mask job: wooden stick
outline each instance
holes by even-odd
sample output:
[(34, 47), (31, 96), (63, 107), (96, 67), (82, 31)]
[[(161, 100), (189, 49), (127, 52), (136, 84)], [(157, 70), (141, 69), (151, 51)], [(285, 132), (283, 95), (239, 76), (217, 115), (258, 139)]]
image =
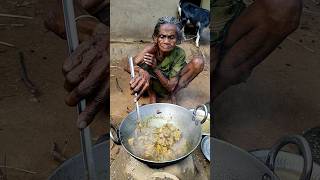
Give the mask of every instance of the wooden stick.
[(0, 26), (7, 26), (18, 27), (22, 27), (26, 25), (24, 24), (18, 23), (14, 23), (12, 24), (0, 24)]
[(121, 87), (120, 86), (119, 81), (118, 83), (118, 78), (116, 78), (116, 85), (118, 89), (119, 90), (121, 90), (119, 91), (123, 93), (123, 91)]
[(204, 54), (200, 48), (199, 49), (199, 50), (203, 58), (204, 61), (206, 58)]
[(68, 158), (64, 157), (64, 156), (61, 152), (61, 151), (58, 147), (57, 143), (54, 142), (53, 145), (51, 152), (51, 154), (53, 158), (53, 160), (54, 160), (60, 163), (62, 163)]
[(304, 8), (303, 11), (304, 13), (308, 13), (314, 15), (320, 16), (320, 13), (318, 12), (311, 11), (307, 9)]
[[(5, 168), (4, 176), (4, 180), (7, 180), (8, 179), (7, 174), (7, 169)], [(4, 165), (6, 166), (7, 165), (7, 161), (6, 154), (4, 154)]]
[(110, 68), (117, 68), (122, 70), (124, 69), (118, 66), (115, 66), (111, 65)]
[(310, 0), (313, 2), (317, 5), (319, 5), (320, 3), (320, 1), (316, 0)]
[(51, 154), (54, 160), (60, 163), (64, 163), (62, 162), (66, 161), (66, 159), (61, 153), (56, 151), (52, 151)]
[(61, 152), (62, 155), (64, 155), (68, 144), (68, 139), (65, 139), (64, 146)]
[(16, 18), (29, 19), (33, 19), (33, 17), (20, 15), (10, 14), (0, 13), (0, 17), (5, 17)]
[(301, 43), (289, 37), (287, 39), (297, 44), (298, 45), (302, 46), (304, 48), (309, 51), (313, 53), (316, 51), (312, 49), (308, 47), (307, 47)]
[(15, 6), (19, 7), (25, 7), (33, 3), (31, 2), (22, 2), (24, 3), (20, 3)]
[(1, 41), (0, 40), (0, 44), (3, 45), (10, 47), (15, 47), (15, 45)]
[(19, 171), (21, 171), (27, 173), (33, 174), (37, 174), (37, 172), (32, 171), (20, 168), (10, 166), (6, 166), (0, 165), (0, 168), (13, 169)]
[(5, 173), (3, 172), (2, 171), (0, 167), (0, 180), (4, 180), (5, 178)]
[(11, 24), (12, 27), (24, 27), (26, 25), (24, 24)]
[(38, 96), (39, 92), (38, 90), (29, 78), (27, 72), (26, 67), (24, 61), (24, 57), (22, 52), (19, 52), (20, 60), (19, 58), (20, 62), (19, 60), (21, 67), (21, 78), (26, 86), (35, 97)]

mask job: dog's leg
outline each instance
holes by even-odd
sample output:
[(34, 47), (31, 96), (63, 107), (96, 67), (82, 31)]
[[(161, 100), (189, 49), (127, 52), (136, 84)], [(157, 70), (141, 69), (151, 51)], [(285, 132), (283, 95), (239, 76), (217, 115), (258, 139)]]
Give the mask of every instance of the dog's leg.
[(185, 32), (184, 29), (185, 29), (186, 21), (187, 21), (185, 17), (181, 17), (181, 19), (180, 23), (182, 28), (181, 27), (181, 32), (183, 40), (186, 40)]
[(181, 3), (177, 4), (178, 9), (179, 17), (181, 17), (181, 9), (180, 4)]
[(184, 30), (185, 27), (183, 25), (182, 31), (181, 29), (182, 35), (183, 40), (186, 40), (186, 38)]
[(199, 47), (199, 42), (200, 38), (199, 29), (197, 33), (196, 46)]
[(197, 23), (198, 27), (197, 34), (196, 42), (196, 46), (199, 47), (200, 33), (201, 27), (201, 23), (199, 22)]

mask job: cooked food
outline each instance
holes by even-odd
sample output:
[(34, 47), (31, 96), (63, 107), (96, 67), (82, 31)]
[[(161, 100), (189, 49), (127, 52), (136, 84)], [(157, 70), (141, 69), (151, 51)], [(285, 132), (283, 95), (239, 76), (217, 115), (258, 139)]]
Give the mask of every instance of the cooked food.
[(139, 128), (139, 132), (134, 134), (128, 139), (128, 143), (131, 147), (132, 151), (139, 156), (145, 159), (159, 161), (163, 161), (172, 160), (183, 155), (187, 152), (187, 144), (186, 140), (182, 136), (181, 131), (172, 124), (167, 123), (162, 126), (158, 128), (145, 127)]

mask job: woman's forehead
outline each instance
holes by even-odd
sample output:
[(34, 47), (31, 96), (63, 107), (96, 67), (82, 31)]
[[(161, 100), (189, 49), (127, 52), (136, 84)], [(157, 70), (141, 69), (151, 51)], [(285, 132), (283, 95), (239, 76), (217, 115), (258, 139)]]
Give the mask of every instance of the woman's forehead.
[(169, 34), (167, 33), (171, 34), (175, 34), (177, 30), (177, 26), (173, 24), (164, 24), (160, 26), (159, 30), (159, 34)]

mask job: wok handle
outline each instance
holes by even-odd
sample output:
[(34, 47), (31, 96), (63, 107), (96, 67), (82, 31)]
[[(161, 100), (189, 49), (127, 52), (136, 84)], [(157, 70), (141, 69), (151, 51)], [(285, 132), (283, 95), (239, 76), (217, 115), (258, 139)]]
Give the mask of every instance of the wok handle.
[[(110, 127), (111, 127), (109, 134), (110, 132), (110, 137), (115, 144), (120, 145), (121, 145), (120, 139), (119, 136), (119, 131), (114, 125), (110, 123)], [(114, 138), (112, 131), (113, 129), (116, 133), (117, 137), (115, 140), (115, 136)]]
[(196, 120), (196, 113), (198, 109), (202, 108), (204, 110), (205, 114), (203, 118), (200, 122), (202, 124), (205, 122), (208, 116), (208, 112), (207, 108), (204, 104), (200, 104), (202, 105), (199, 105), (194, 109), (193, 114), (193, 119)]
[(311, 174), (312, 174), (313, 162), (312, 156), (309, 144), (308, 143), (305, 138), (299, 135), (290, 135), (282, 138), (274, 145), (273, 146), (268, 154), (266, 164), (272, 172), (275, 168), (275, 163), (276, 157), (281, 148), (288, 144), (293, 144), (297, 145), (298, 148), (303, 157), (304, 161), (304, 164), (302, 174), (300, 178), (300, 180), (310, 180)]

